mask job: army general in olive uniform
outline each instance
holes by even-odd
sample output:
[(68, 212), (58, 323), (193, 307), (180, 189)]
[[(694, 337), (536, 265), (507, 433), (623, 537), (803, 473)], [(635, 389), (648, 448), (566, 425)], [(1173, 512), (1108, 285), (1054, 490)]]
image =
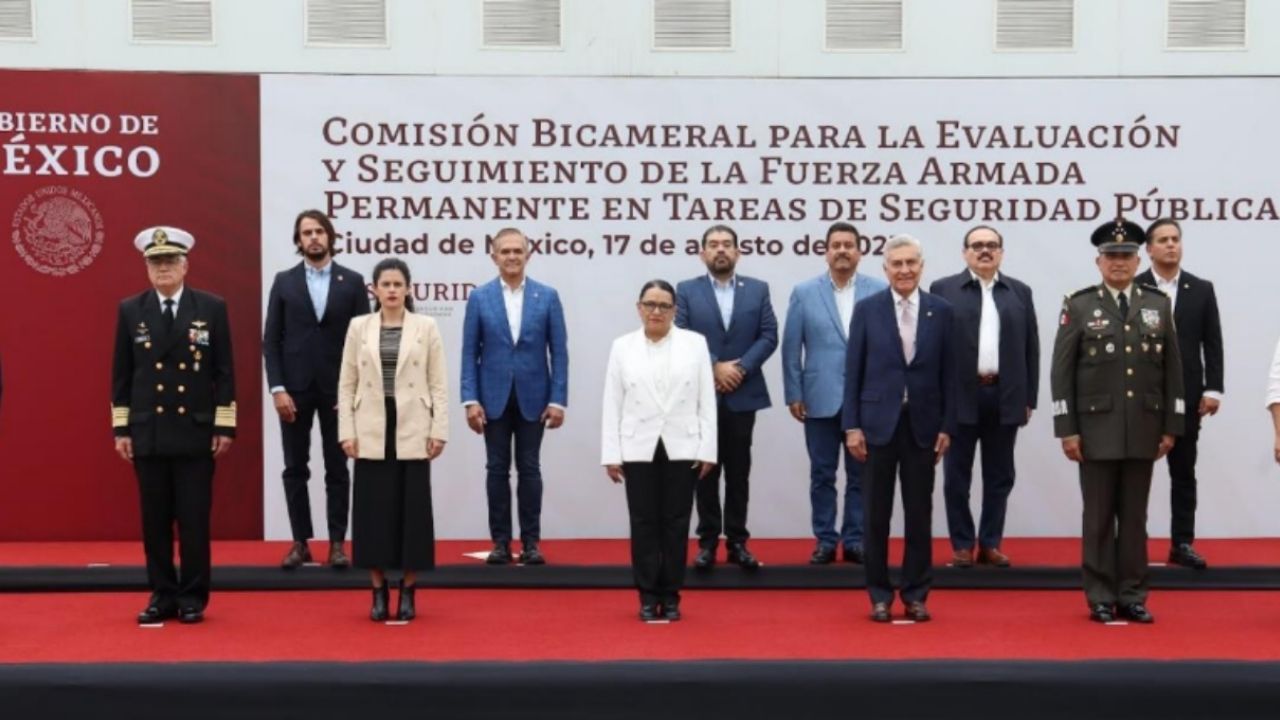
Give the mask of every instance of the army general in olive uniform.
[(1118, 617), (1146, 623), (1154, 619), (1146, 607), (1148, 588), (1146, 519), (1153, 462), (1168, 453), (1185, 426), (1181, 363), (1169, 299), (1155, 287), (1135, 284), (1138, 245), (1145, 240), (1141, 227), (1121, 219), (1100, 226), (1092, 235), (1103, 283), (1078, 291), (1064, 300), (1054, 349), (1051, 379), (1055, 431), (1068, 458), (1079, 463), (1083, 505), (1083, 573), (1091, 620), (1108, 622)]
[[(134, 241), (144, 256), (152, 288), (120, 302), (112, 377), (112, 420), (117, 454), (133, 464), (139, 485), (144, 549), (152, 597), (137, 622), (152, 623), (176, 616), (183, 623), (200, 622), (208, 600), (210, 571), (210, 512), (214, 460), (230, 447), (236, 424), (231, 340), (226, 306), (222, 298), (184, 286), (188, 252), (194, 244), (194, 237), (178, 228), (156, 227), (141, 232)], [(180, 576), (173, 562), (173, 525), (177, 521), (181, 568)]]

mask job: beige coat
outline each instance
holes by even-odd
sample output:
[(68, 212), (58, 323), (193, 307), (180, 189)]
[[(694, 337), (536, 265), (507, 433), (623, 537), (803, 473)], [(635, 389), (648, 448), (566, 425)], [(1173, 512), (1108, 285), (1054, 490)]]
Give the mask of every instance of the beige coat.
[[(448, 400), (445, 359), (442, 339), (434, 319), (406, 311), (395, 377), (395, 395), (397, 423), (395, 444), (398, 460), (427, 459), (427, 439), (448, 440)], [(385, 459), (385, 435), (386, 415), (379, 349), (381, 313), (376, 312), (351, 319), (346, 336), (339, 382), (338, 403), (339, 437), (341, 441), (357, 440), (357, 457), (363, 459)]]

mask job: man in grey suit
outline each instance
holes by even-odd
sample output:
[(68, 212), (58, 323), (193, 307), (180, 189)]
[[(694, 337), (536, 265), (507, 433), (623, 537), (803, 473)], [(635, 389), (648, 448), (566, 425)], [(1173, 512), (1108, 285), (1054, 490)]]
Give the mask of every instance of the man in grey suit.
[[(861, 472), (863, 464), (854, 459), (845, 448), (842, 421), (845, 357), (849, 327), (856, 302), (887, 287), (887, 281), (855, 273), (861, 257), (858, 232), (852, 224), (837, 221), (826, 232), (825, 257), (829, 271), (796, 285), (790, 297), (782, 341), (782, 355), (785, 401), (793, 417), (803, 424), (810, 467), (811, 524), (817, 543), (809, 561), (813, 564), (829, 564), (835, 560), (837, 544), (842, 547), (845, 562), (863, 562)], [(838, 535), (835, 527), (837, 500), (836, 479), (841, 453), (844, 457), (846, 478), (842, 522)]]

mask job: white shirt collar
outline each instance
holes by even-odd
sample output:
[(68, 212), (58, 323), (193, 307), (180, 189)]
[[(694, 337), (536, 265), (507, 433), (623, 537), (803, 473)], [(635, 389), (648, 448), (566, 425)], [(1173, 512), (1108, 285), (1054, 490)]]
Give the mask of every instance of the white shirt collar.
[(309, 263), (303, 262), (307, 273), (322, 276), (329, 274), (332, 268), (333, 262), (330, 257), (323, 266), (317, 268)]
[(1000, 276), (998, 270), (993, 276), (989, 284), (978, 275), (970, 269), (969, 272), (971, 278), (981, 286), (985, 288), (993, 285), (1000, 281)]
[(919, 307), (919, 298), (920, 292), (918, 286), (916, 287), (910, 295), (904, 298), (895, 290), (891, 290), (896, 307), (900, 305), (904, 299), (913, 307)]
[(175, 308), (180, 305), (185, 286), (180, 286), (178, 290), (173, 295), (168, 298), (157, 290), (155, 290), (162, 312), (164, 308), (164, 301), (167, 299), (172, 299)]
[(522, 293), (525, 287), (527, 279), (527, 276), (522, 276), (520, 284), (513, 289), (500, 275), (499, 280), (505, 294), (509, 294)]
[(844, 287), (841, 287), (831, 275), (828, 271), (828, 278), (836, 292), (843, 292), (851, 290), (854, 286), (856, 281), (856, 275), (851, 275)]

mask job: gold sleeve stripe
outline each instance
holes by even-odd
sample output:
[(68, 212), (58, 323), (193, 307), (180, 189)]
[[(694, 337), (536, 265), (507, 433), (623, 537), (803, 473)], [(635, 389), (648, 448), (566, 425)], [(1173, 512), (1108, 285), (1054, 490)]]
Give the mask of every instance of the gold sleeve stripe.
[(218, 406), (215, 410), (215, 416), (214, 425), (217, 427), (225, 427), (232, 428), (236, 427), (236, 407), (234, 402), (226, 406)]
[(112, 428), (128, 427), (129, 422), (129, 407), (125, 406), (112, 406)]

